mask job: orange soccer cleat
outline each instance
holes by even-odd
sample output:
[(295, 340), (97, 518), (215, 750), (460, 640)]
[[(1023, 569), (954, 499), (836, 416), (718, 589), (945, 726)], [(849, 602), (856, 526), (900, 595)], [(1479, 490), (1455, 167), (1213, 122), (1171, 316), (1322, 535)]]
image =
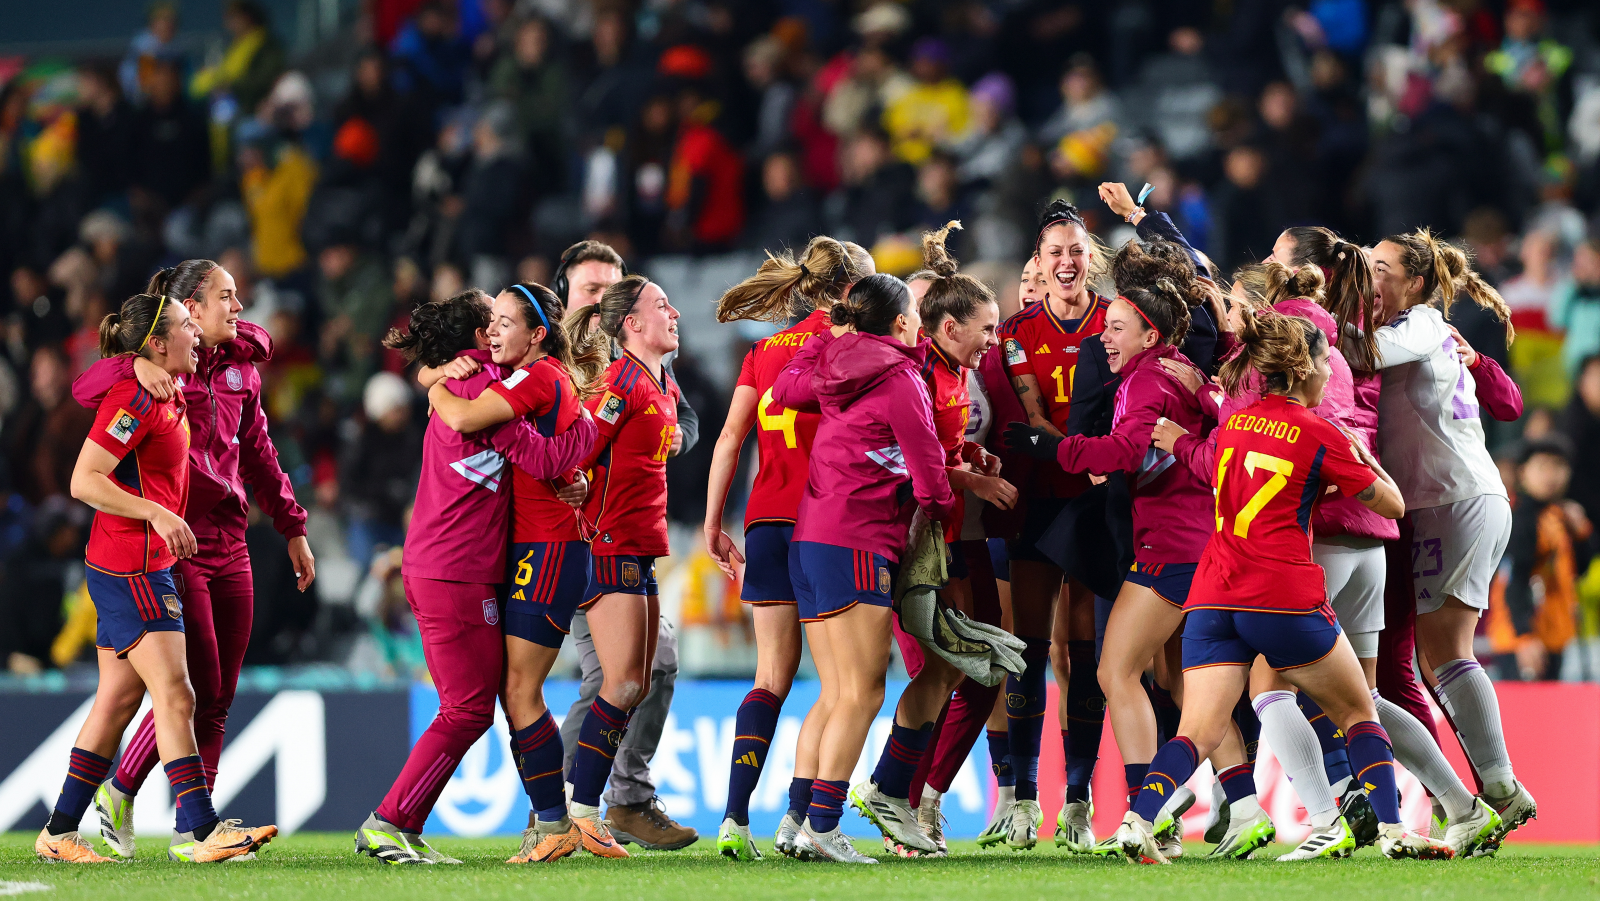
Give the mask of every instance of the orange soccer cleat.
[(523, 832), (522, 846), (518, 853), (506, 862), (515, 864), (545, 862), (553, 862), (576, 852), (584, 843), (584, 835), (573, 820), (568, 817), (555, 823), (536, 822), (534, 826)]
[(630, 856), (626, 849), (616, 842), (609, 829), (609, 821), (595, 817), (586, 817), (570, 816), (571, 821), (580, 834), (583, 848), (591, 854), (598, 856), (612, 858), (626, 858)]
[(210, 836), (186, 849), (188, 853), (183, 857), (172, 855), (174, 859), (186, 859), (198, 863), (218, 862), (238, 858), (252, 853), (269, 842), (278, 832), (277, 827), (272, 825), (244, 829), (236, 818), (219, 822)]
[(34, 849), (40, 859), (53, 863), (63, 862), (92, 864), (99, 863), (115, 863), (113, 859), (102, 856), (95, 852), (89, 842), (76, 831), (69, 832), (59, 835), (51, 835), (47, 829), (41, 831), (35, 843)]

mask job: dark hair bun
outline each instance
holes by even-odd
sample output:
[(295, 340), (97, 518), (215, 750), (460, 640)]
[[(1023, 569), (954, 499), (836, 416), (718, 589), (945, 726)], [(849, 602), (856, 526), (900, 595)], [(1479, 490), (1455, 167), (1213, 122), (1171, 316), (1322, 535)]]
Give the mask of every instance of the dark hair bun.
[(854, 325), (856, 318), (856, 311), (848, 303), (840, 302), (833, 305), (829, 312), (830, 321), (834, 326), (845, 327)]

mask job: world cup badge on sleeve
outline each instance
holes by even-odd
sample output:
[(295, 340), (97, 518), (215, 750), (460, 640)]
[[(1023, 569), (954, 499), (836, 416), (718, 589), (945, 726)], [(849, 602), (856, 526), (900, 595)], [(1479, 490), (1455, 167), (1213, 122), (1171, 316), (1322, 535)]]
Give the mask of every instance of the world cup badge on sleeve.
[(624, 401), (621, 396), (608, 391), (603, 398), (598, 408), (598, 418), (609, 424), (616, 424), (623, 411)]
[(140, 420), (124, 409), (119, 409), (106, 430), (114, 439), (126, 445), (136, 432), (140, 424)]

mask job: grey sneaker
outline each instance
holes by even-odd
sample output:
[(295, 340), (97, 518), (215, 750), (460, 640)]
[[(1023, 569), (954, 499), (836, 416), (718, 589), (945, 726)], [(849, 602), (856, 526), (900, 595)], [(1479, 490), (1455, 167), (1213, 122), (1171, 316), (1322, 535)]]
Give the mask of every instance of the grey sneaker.
[(1537, 817), (1537, 806), (1534, 798), (1520, 782), (1515, 782), (1516, 792), (1508, 799), (1493, 799), (1486, 797), (1482, 798), (1502, 821), (1499, 826), (1483, 844), (1476, 856), (1482, 856), (1498, 849), (1506, 836), (1529, 820)]
[(774, 836), (774, 850), (783, 855), (791, 858), (796, 857), (796, 841), (803, 827), (801, 822), (797, 820), (792, 811), (786, 811)]
[(355, 853), (364, 854), (393, 865), (430, 865), (434, 862), (422, 857), (410, 843), (406, 835), (399, 827), (380, 818), (373, 812), (361, 825), (355, 833)]
[(882, 793), (875, 782), (870, 779), (851, 788), (849, 792), (849, 802), (883, 834), (886, 848), (899, 856), (908, 857), (920, 856), (938, 852), (938, 846), (922, 832), (918, 825), (917, 816), (906, 799), (893, 798)]
[(1181, 817), (1195, 803), (1196, 797), (1192, 790), (1184, 786), (1179, 786), (1172, 796), (1159, 811), (1154, 824), (1154, 834), (1159, 842), (1164, 842), (1176, 836), (1181, 840), (1183, 828)]
[(839, 827), (825, 833), (815, 833), (808, 820), (796, 839), (796, 858), (803, 860), (813, 861), (817, 860), (853, 864), (879, 864), (878, 860), (863, 854), (856, 850), (848, 837), (844, 835)]
[(1012, 809), (1006, 843), (1012, 850), (1031, 850), (1036, 846), (1039, 829), (1044, 821), (1042, 811), (1036, 799), (1018, 799)]
[(94, 805), (100, 821), (102, 839), (117, 858), (132, 859), (135, 855), (135, 836), (133, 826), (133, 816), (134, 798), (116, 789), (111, 780), (107, 779), (98, 788), (95, 794)]
[(1449, 823), (1442, 840), (1451, 847), (1456, 857), (1484, 856), (1493, 855), (1495, 848), (1486, 846), (1502, 825), (1502, 818), (1482, 798), (1475, 798), (1473, 811), (1456, 822)]
[(1337, 818), (1334, 823), (1326, 827), (1314, 828), (1310, 835), (1295, 849), (1276, 858), (1281, 862), (1303, 861), (1324, 858), (1348, 858), (1356, 849), (1356, 844), (1353, 834), (1342, 816)]

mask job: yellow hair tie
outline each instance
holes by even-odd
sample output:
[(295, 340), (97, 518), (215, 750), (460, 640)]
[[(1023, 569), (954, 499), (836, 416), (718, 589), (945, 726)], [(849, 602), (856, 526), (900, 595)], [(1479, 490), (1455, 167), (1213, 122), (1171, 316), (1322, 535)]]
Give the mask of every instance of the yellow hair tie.
[(148, 343), (159, 324), (167, 298), (163, 295), (159, 301), (157, 310), (149, 332), (134, 353), (141, 352)]

